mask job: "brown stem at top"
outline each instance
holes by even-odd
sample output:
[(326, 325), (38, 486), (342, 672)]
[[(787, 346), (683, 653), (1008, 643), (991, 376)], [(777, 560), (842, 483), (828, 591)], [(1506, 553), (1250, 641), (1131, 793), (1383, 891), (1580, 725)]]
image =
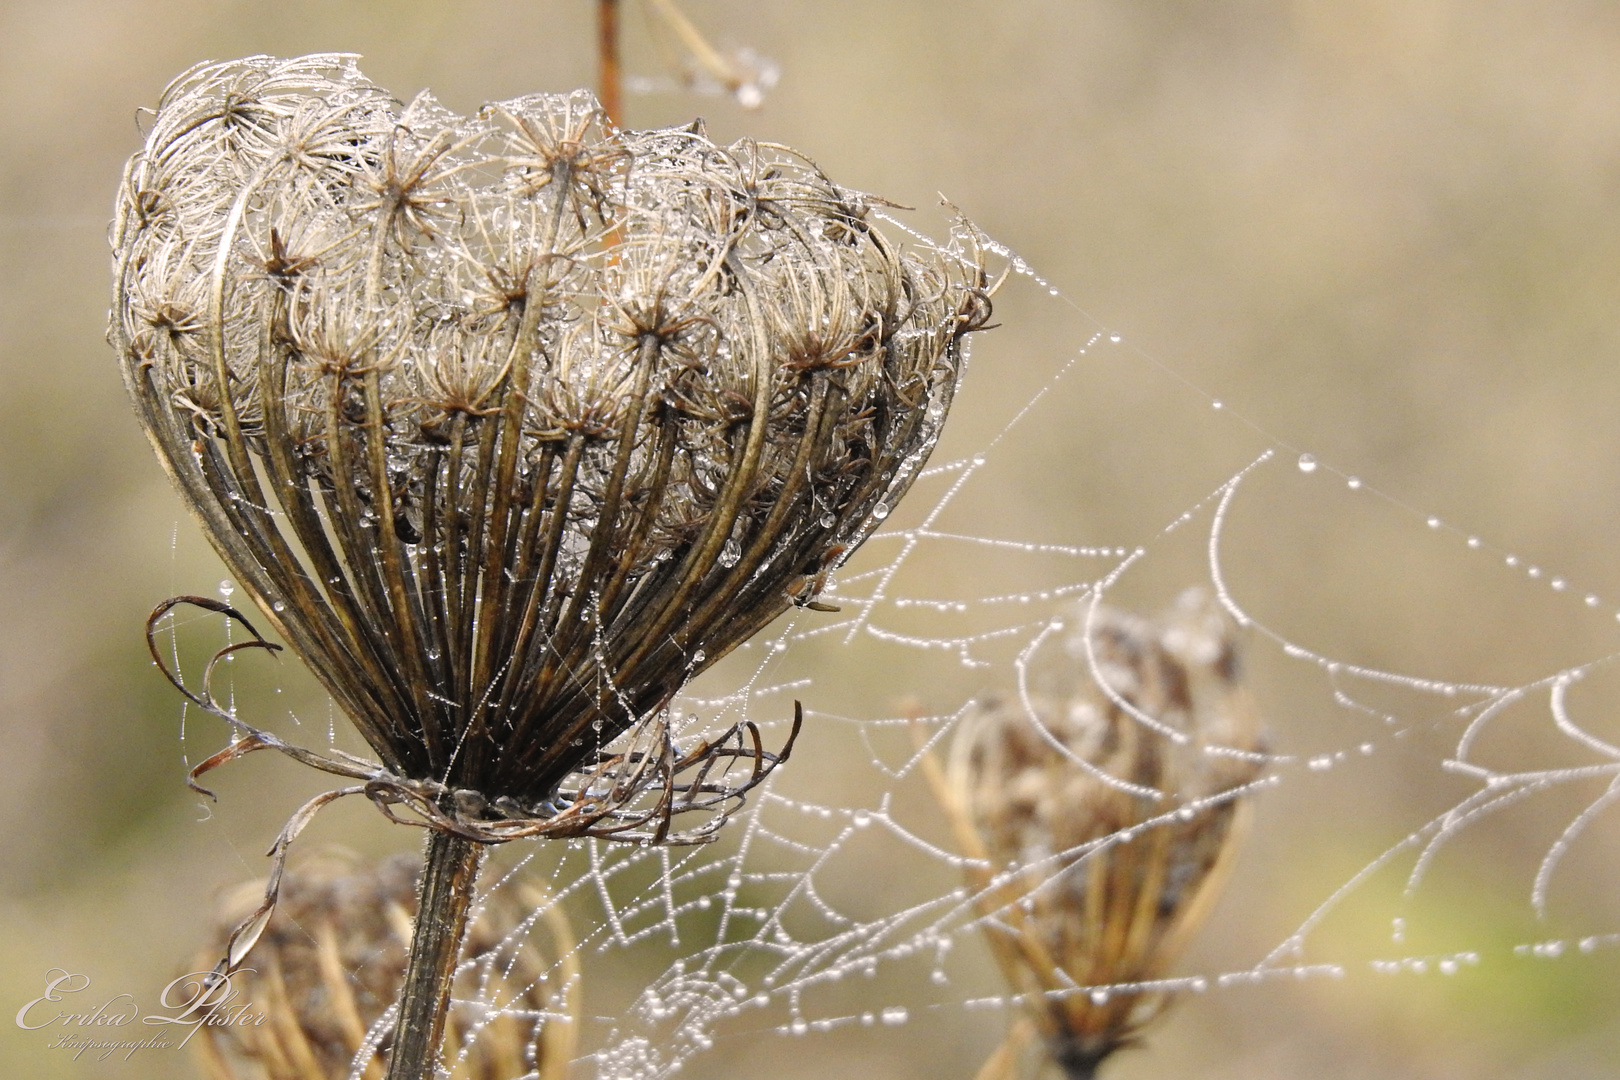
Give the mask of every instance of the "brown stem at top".
[(606, 117), (616, 127), (622, 126), (622, 81), (619, 50), (619, 0), (598, 0), (597, 9), (599, 65), (599, 100)]

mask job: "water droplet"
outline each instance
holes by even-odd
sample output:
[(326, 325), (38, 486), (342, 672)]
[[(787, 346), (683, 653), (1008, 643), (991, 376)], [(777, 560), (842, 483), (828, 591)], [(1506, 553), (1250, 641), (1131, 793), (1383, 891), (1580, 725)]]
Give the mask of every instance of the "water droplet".
[(882, 520), (886, 518), (890, 512), (889, 504), (880, 501), (872, 508), (872, 517), (877, 520)]
[(1092, 1003), (1098, 1006), (1105, 1005), (1109, 999), (1109, 994), (1107, 990), (1101, 989), (1097, 989), (1090, 992), (1089, 996)]
[(1317, 461), (1313, 455), (1307, 453), (1299, 455), (1297, 466), (1302, 473), (1310, 473), (1315, 471), (1317, 467)]
[(282, 601), (278, 600), (272, 603), (272, 610), (278, 613), (286, 611), (286, 604)]
[(1527, 571), (1529, 577), (1536, 579), (1540, 578), (1542, 574), (1542, 570), (1537, 566), (1530, 566)]
[(791, 1033), (797, 1036), (805, 1034), (808, 1030), (808, 1023), (801, 1017), (793, 1019), (790, 1027)]
[(1584, 599), (1584, 603), (1589, 607), (1594, 608), (1598, 607), (1600, 603), (1599, 597), (1594, 594), (1588, 594)]
[(895, 1026), (903, 1024), (907, 1021), (909, 1015), (906, 1007), (892, 1006), (882, 1010), (880, 1016), (884, 1025)]
[(1359, 477), (1352, 476), (1348, 477), (1346, 482), (1348, 487), (1352, 490), (1358, 490), (1362, 487), (1362, 482)]
[(1554, 578), (1550, 584), (1552, 589), (1556, 591), (1563, 591), (1567, 588), (1567, 584), (1565, 580), (1561, 578)]
[(223, 600), (229, 602), (235, 590), (233, 583), (229, 579), (219, 581), (218, 591)]
[(694, 666), (699, 665), (705, 662), (707, 658), (705, 650), (699, 649), (692, 654), (691, 663)]
[(1440, 529), (1442, 522), (1438, 517), (1432, 516), (1427, 519), (1427, 526), (1432, 529)]
[(728, 568), (737, 564), (741, 557), (741, 548), (738, 542), (733, 538), (726, 541), (718, 558), (720, 565)]
[(1324, 771), (1332, 768), (1333, 761), (1330, 755), (1318, 755), (1310, 759), (1307, 766), (1313, 771)]
[(852, 821), (855, 826), (863, 828), (869, 825), (871, 820), (870, 814), (865, 810), (856, 810), (852, 816)]
[(830, 529), (836, 525), (837, 521), (836, 515), (829, 511), (821, 516), (820, 521), (821, 528)]
[(1119, 343), (1122, 339), (1121, 335), (1117, 334), (1111, 334), (1109, 340), (1114, 343)]
[(1482, 543), (1481, 539), (1476, 536), (1472, 536), (1467, 539), (1467, 546), (1473, 549), (1477, 549), (1481, 547)]
[(1218, 411), (1224, 409), (1224, 403), (1219, 399), (1212, 401), (1212, 408)]
[(1520, 561), (1518, 557), (1510, 554), (1505, 557), (1504, 561), (1507, 566), (1512, 567), (1516, 567), (1519, 565)]

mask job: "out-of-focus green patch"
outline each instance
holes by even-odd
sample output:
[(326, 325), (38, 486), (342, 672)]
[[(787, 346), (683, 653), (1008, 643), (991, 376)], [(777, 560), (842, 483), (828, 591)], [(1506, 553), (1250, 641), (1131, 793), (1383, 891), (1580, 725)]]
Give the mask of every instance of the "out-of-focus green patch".
[[(1383, 1032), (1393, 1041), (1413, 1046), (1451, 1045), (1458, 1053), (1496, 1060), (1525, 1057), (1611, 1021), (1620, 1005), (1616, 950), (1582, 952), (1578, 933), (1538, 920), (1530, 902), (1528, 880), (1523, 891), (1507, 890), (1489, 868), (1457, 859), (1424, 880), (1412, 896), (1403, 895), (1410, 859), (1398, 860), (1363, 883), (1341, 906), (1325, 917), (1307, 939), (1306, 961), (1341, 963), (1346, 971), (1343, 980), (1317, 980), (1311, 1000), (1340, 1027)], [(1289, 891), (1298, 897), (1328, 881), (1350, 882), (1358, 870), (1340, 849), (1322, 852), (1290, 874)], [(1538, 957), (1528, 948), (1539, 941), (1568, 940), (1559, 956)]]
[[(63, 681), (62, 691), (77, 699), (72, 715), (86, 718), (82, 725), (54, 732), (52, 750), (64, 775), (52, 807), (73, 843), (41, 852), (13, 885), (44, 892), (71, 886), (103, 860), (121, 862), (138, 857), (163, 822), (200, 798), (186, 787), (186, 770), (230, 741), (224, 722), (193, 707), (183, 710), (184, 698), (156, 671), (140, 641), (140, 621), (130, 624), (128, 638), (87, 657), (75, 676)], [(280, 660), (252, 651), (238, 654), (215, 675), (215, 693), (224, 700), (241, 699), (244, 717), (259, 725), (283, 728), (273, 710), (306, 701), (309, 680), (295, 658)], [(210, 650), (224, 643), (222, 623), (214, 620), (185, 627), (180, 659), (189, 682), (197, 681)], [(300, 741), (324, 741), (325, 731), (304, 730)]]

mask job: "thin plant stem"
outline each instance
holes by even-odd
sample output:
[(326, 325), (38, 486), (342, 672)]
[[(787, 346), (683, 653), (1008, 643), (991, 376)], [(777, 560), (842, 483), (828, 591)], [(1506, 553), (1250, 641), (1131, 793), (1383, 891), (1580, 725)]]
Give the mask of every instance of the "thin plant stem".
[(396, 1020), (395, 1037), (386, 1080), (426, 1080), (434, 1076), (443, 1038), (450, 993), (484, 845), (443, 831), (429, 831), (410, 954)]
[(598, 0), (597, 10), (599, 65), (599, 100), (606, 117), (616, 127), (623, 123), (622, 99), (622, 79), (619, 48), (619, 0)]
[(648, 0), (649, 5), (665, 22), (680, 40), (682, 45), (702, 69), (731, 93), (735, 93), (744, 82), (745, 76), (714, 47), (672, 0)]

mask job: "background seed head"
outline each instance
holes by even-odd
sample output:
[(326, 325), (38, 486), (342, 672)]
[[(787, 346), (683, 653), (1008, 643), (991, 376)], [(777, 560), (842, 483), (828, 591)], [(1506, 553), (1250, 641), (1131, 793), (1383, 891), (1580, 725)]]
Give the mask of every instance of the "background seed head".
[[(217, 1010), (223, 1019), (240, 1009), (249, 1022), (204, 1024), (194, 1043), (202, 1075), (209, 1080), (345, 1080), (357, 1070), (362, 1077), (381, 1077), (392, 1023), (378, 1023), (399, 998), (418, 901), (419, 861), (406, 855), (371, 863), (341, 849), (327, 849), (295, 864), (282, 878), (280, 912), (257, 944), (252, 964), (231, 974), (232, 1005)], [(582, 989), (573, 933), (556, 900), (530, 884), (515, 884), (481, 899), (455, 979), (446, 1058), (451, 1080), (483, 1080), (532, 1074), (542, 1080), (563, 1080), (573, 1053)], [(225, 894), (218, 903), (212, 943), (193, 959), (198, 978), (214, 966), (234, 925), (260, 902), (264, 882), (252, 880)]]
[(980, 902), (995, 912), (986, 932), (1003, 973), (1024, 999), (1049, 1052), (1073, 1076), (1089, 1076), (1100, 1061), (1131, 1040), (1167, 1001), (1163, 990), (1139, 987), (1163, 979), (1205, 917), (1219, 890), (1250, 811), (1244, 788), (1259, 776), (1263, 761), (1259, 716), (1242, 678), (1237, 633), (1217, 603), (1202, 590), (1188, 590), (1167, 613), (1151, 620), (1082, 602), (1069, 612), (1062, 627), (1028, 659), (1023, 697), (991, 701), (969, 715), (952, 749), (951, 780), (994, 872), (1006, 872)]

